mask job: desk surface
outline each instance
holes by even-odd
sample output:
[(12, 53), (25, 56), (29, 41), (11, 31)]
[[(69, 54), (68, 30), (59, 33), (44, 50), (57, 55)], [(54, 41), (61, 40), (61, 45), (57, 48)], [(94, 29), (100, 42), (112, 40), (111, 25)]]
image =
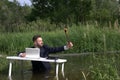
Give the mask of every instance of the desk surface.
[(52, 59), (40, 58), (29, 58), (25, 57), (13, 56), (9, 56), (5, 58), (8, 58), (6, 59), (15, 60), (27, 60), (38, 61), (49, 62), (53, 62), (60, 63), (67, 62), (67, 60), (65, 59), (56, 59), (58, 60)]

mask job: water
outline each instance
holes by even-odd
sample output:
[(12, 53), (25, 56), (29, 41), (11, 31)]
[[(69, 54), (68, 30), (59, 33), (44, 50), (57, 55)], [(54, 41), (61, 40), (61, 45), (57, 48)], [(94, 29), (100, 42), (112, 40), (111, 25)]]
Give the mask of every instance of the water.
[(13, 64), (12, 77), (10, 78), (8, 78), (8, 68), (5, 69), (7, 69), (6, 72), (1, 72), (0, 75), (0, 80), (74, 80), (72, 79), (76, 80), (83, 79), (81, 71), (82, 68), (80, 62), (81, 64), (81, 58), (76, 56), (74, 57), (60, 57), (68, 60), (66, 64), (65, 62), (65, 68), (64, 73), (65, 71), (65, 76), (62, 75), (61, 70), (61, 64), (59, 67), (59, 74), (57, 78), (55, 75), (55, 64), (53, 63), (51, 63), (52, 67), (52, 69), (49, 75), (49, 76), (45, 74), (41, 74), (33, 75), (31, 71), (29, 70), (31, 67), (31, 63), (28, 61), (24, 61), (23, 63), (24, 67), (21, 67), (24, 69), (21, 69), (20, 64), (20, 62), (19, 61), (15, 61)]
[[(12, 77), (8, 78), (8, 66), (6, 66), (5, 71), (4, 69), (1, 73), (0, 71), (0, 80), (97, 80), (95, 79), (91, 79), (91, 74), (90, 67), (93, 66), (97, 66), (93, 68), (92, 69), (94, 72), (97, 68), (96, 67), (100, 68), (99, 67), (99, 65), (105, 66), (101, 65), (105, 63), (107, 66), (107, 63), (113, 64), (112, 61), (114, 61), (114, 63), (116, 59), (116, 62), (117, 66), (114, 67), (117, 67), (118, 65), (118, 69), (120, 66), (118, 60), (120, 60), (120, 56), (119, 55), (114, 58), (114, 56), (112, 59), (113, 54), (111, 55), (109, 54), (109, 57), (108, 55), (108, 54), (102, 55), (104, 54), (100, 55), (90, 55), (70, 56), (61, 57), (61, 58), (66, 59), (67, 59), (67, 63), (65, 63), (65, 76), (62, 75), (61, 70), (61, 65), (59, 68), (59, 74), (56, 78), (55, 73), (55, 64), (53, 63), (51, 63), (52, 67), (52, 69), (49, 75), (47, 74), (35, 74), (35, 75), (30, 71), (31, 67), (31, 63), (28, 61), (24, 61), (23, 63), (24, 67), (20, 67), (20, 65), (19, 61), (15, 61), (13, 65), (14, 65), (13, 68), (12, 73)], [(93, 77), (97, 78), (96, 77), (93, 73), (92, 77)], [(102, 68), (104, 72), (106, 69), (107, 71), (107, 69)], [(108, 76), (111, 76), (111, 72), (110, 75), (108, 72)], [(107, 59), (105, 56), (108, 56)], [(107, 80), (109, 79), (105, 79), (103, 80)], [(115, 80), (117, 79), (113, 79), (111, 80)], [(101, 61), (102, 63), (102, 64), (100, 63)], [(109, 64), (108, 68), (110, 66)], [(114, 70), (113, 68), (112, 72)], [(102, 80), (102, 79), (98, 79), (101, 80)], [(93, 69), (95, 68), (95, 70)], [(109, 68), (108, 71), (109, 70), (110, 70)], [(113, 74), (112, 76), (114, 76)], [(99, 76), (97, 77), (99, 78)], [(110, 61), (107, 61), (108, 60)]]

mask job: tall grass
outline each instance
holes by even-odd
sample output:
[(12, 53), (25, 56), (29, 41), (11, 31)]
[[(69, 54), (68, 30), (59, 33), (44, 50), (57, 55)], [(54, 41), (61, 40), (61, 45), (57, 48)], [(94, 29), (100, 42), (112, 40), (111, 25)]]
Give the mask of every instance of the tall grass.
[[(119, 29), (113, 29), (106, 27), (107, 28), (102, 28), (96, 27), (93, 25), (89, 25), (85, 26), (82, 25), (78, 26), (73, 26), (69, 28), (68, 28), (70, 40), (73, 42), (74, 46), (72, 49), (64, 53), (73, 53), (90, 52), (96, 52), (113, 51), (119, 51), (120, 47), (120, 34)], [(66, 40), (65, 35), (63, 30), (54, 30), (56, 31), (48, 32), (43, 32), (41, 31), (33, 32), (15, 33), (1, 33), (0, 36), (0, 53), (12, 55), (20, 51), (22, 51), (26, 48), (24, 47), (31, 47), (33, 45), (32, 40), (33, 35), (37, 34), (41, 34), (43, 38), (44, 44), (48, 44), (50, 46), (58, 46), (65, 45), (67, 43)]]
[(120, 59), (120, 54), (101, 54), (97, 55), (93, 55), (92, 63), (93, 62), (90, 66), (89, 64), (90, 75), (92, 80), (119, 80), (120, 78), (120, 74), (119, 69), (120, 65), (119, 61)]
[(120, 71), (119, 66), (120, 68), (120, 61), (119, 63), (120, 58), (120, 54), (115, 54), (117, 53), (111, 54), (100, 53), (98, 54), (93, 53), (89, 55), (87, 55), (73, 56), (65, 57), (63, 58), (67, 58), (68, 61), (65, 66), (66, 66), (65, 71), (66, 74), (68, 78), (68, 80), (80, 80), (78, 79), (87, 80), (120, 80)]

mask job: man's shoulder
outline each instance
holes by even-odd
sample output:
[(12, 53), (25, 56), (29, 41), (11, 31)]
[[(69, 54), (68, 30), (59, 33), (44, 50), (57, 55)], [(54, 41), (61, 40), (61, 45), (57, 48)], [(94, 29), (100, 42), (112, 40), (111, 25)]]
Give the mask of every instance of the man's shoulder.
[(43, 48), (48, 48), (48, 45), (43, 45)]

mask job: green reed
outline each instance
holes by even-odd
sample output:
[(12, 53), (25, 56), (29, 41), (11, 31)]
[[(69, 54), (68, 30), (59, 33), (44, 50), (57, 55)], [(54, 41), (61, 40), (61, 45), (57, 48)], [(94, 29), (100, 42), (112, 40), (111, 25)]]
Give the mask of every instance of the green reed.
[[(73, 53), (90, 52), (97, 52), (114, 51), (119, 51), (120, 47), (120, 34), (119, 29), (113, 29), (106, 27), (107, 28), (102, 28), (96, 27), (93, 25), (89, 25), (85, 26), (82, 25), (78, 26), (73, 26), (68, 28), (68, 33), (71, 41), (73, 42), (74, 46), (72, 49), (64, 53)], [(32, 40), (33, 35), (37, 34), (41, 34), (43, 38), (44, 44), (47, 44), (51, 46), (59, 46), (64, 45), (68, 42), (66, 42), (66, 38), (64, 32), (64, 30), (54, 30), (56, 31), (48, 32), (37, 31), (32, 32), (16, 33), (1, 33), (0, 36), (0, 52), (3, 54), (15, 55), (17, 52), (22, 51), (27, 47), (31, 47), (33, 45)]]

